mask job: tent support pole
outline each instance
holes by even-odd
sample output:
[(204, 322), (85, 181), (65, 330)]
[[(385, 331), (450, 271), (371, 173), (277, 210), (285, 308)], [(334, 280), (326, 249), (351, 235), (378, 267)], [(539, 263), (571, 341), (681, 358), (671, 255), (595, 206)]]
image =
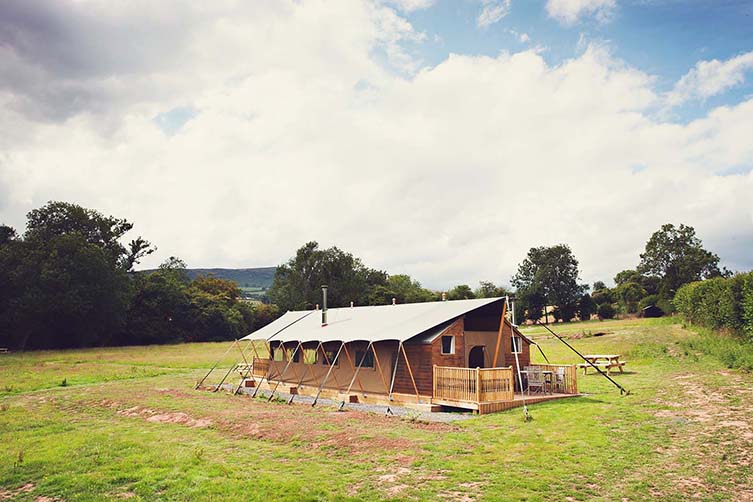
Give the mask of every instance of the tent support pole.
[(387, 382), (384, 377), (384, 373), (378, 357), (376, 348), (372, 344), (372, 351), (373, 351), (380, 378), (382, 380), (385, 392), (389, 393), (389, 388)]
[(416, 394), (417, 400), (417, 404), (420, 403), (420, 397), (411, 368), (408, 359), (407, 354), (405, 350), (404, 345), (401, 344), (402, 352), (405, 359), (406, 364), (413, 387)]
[[(267, 378), (267, 382), (269, 382), (269, 377), (271, 373), (272, 368), (271, 360), (269, 367), (266, 373), (262, 375), (257, 386), (253, 392), (252, 397), (255, 398), (260, 388), (260, 384), (263, 382), (265, 377)], [(252, 348), (256, 357), (256, 359), (261, 360), (256, 349), (255, 345), (252, 345)], [(271, 356), (271, 351), (269, 347), (269, 343), (267, 340), (268, 350)]]
[[(316, 395), (313, 402), (311, 406), (315, 406), (321, 393), (323, 388), (332, 372), (334, 368), (334, 364), (338, 359), (341, 352), (346, 342), (342, 342), (341, 346), (338, 351), (333, 361), (328, 363), (329, 365), (329, 369), (325, 377), (320, 385)], [(339, 391), (339, 383), (338, 385), (338, 393)]]
[(505, 297), (505, 301), (503, 303), (502, 312), (495, 351), (493, 361), (492, 367), (496, 368), (497, 366), (498, 356), (499, 352), (505, 324), (505, 319), (507, 311), (507, 297)]
[[(395, 381), (396, 377), (397, 368), (399, 363), (399, 354), (402, 347), (402, 342), (400, 339), (393, 369), (392, 377), (389, 389), (388, 402), (392, 402), (392, 395)], [(386, 414), (393, 414), (388, 404), (387, 411), (386, 409)]]
[[(298, 382), (296, 387), (300, 387), (305, 377), (310, 365), (306, 365), (305, 361), (304, 359), (304, 363), (305, 367), (301, 378)], [(295, 394), (291, 394), (291, 396), (288, 402), (288, 404), (292, 404), (294, 400), (295, 396)], [(316, 357), (317, 356), (318, 358), (318, 353), (319, 349), (321, 346), (322, 342), (320, 342), (315, 350)], [(315, 365), (316, 361), (314, 361)]]
[[(365, 359), (367, 354), (371, 347), (373, 342), (369, 342), (369, 343), (362, 357), (360, 362), (358, 364), (357, 368), (354, 367), (355, 370), (354, 375), (346, 391), (346, 395), (349, 394), (353, 384), (356, 380), (359, 372)], [(344, 399), (340, 405), (340, 409), (344, 408), (345, 402)], [(363, 388), (359, 382), (359, 386), (361, 387), (361, 391), (364, 392)], [(347, 347), (346, 350), (347, 352)]]
[[(237, 367), (237, 363), (236, 363), (229, 369), (222, 379), (217, 385), (213, 391), (213, 392), (217, 392), (220, 388), (221, 386), (233, 370)], [(233, 344), (234, 345), (238, 344), (237, 343), (237, 339), (236, 339)]]
[[(249, 374), (251, 374), (252, 381), (256, 382), (256, 381), (252, 374), (252, 365), (249, 365), (246, 357), (243, 350), (238, 343), (238, 347), (246, 367), (245, 371), (241, 375), (241, 379), (238, 385), (233, 394), (236, 395), (238, 394), (244, 381), (248, 378)], [(254, 341), (249, 341), (248, 347)]]
[[(295, 351), (292, 357), (289, 358), (287, 363), (280, 375), (275, 386), (271, 391), (269, 396), (268, 401), (272, 400), (278, 387), (281, 382), (284, 375), (292, 363), (295, 356)], [(297, 351), (300, 344), (294, 349)]]
[(595, 369), (603, 376), (620, 389), (621, 396), (623, 394), (629, 395), (630, 391), (625, 389), (618, 383), (605, 373), (597, 366), (587, 359), (578, 351), (567, 342), (561, 337), (551, 330), (547, 325), (543, 325), (538, 321), (535, 323), (543, 326), (543, 327), (564, 344)]
[(232, 348), (234, 344), (231, 344), (225, 352), (215, 363), (209, 371), (197, 384), (194, 389), (198, 389), (210, 375), (216, 368), (221, 360), (229, 353)]
[[(329, 360), (322, 344), (322, 353), (326, 364), (330, 366), (331, 368), (333, 365)], [(333, 375), (333, 378), (337, 387), (338, 393), (340, 389), (340, 385), (335, 375)], [(342, 347), (342, 345), (340, 349), (339, 349), (337, 354), (339, 355), (339, 351)], [(337, 360), (337, 356), (336, 355), (335, 361)]]
[[(345, 348), (344, 346), (346, 356), (352, 369), (356, 372), (356, 366), (353, 361), (350, 355), (346, 344)], [(361, 391), (363, 393), (365, 392), (362, 384), (360, 378), (356, 378), (358, 373), (354, 373), (354, 378), (358, 384)], [(347, 390), (348, 394), (349, 393), (353, 383), (352, 380)]]
[[(286, 348), (285, 347), (284, 342), (282, 345), (285, 358), (292, 361), (294, 358), (297, 350), (297, 346), (296, 348), (291, 356), (288, 356), (288, 353)], [(298, 377), (298, 373), (295, 368), (295, 363), (294, 365), (290, 367), (293, 372), (293, 377), (297, 379)]]
[[(516, 350), (514, 353), (516, 364), (516, 366), (519, 383), (522, 400), (523, 406), (522, 404), (524, 415), (524, 421), (530, 421), (530, 416), (528, 412), (527, 406), (525, 402), (525, 396), (523, 392), (523, 386), (521, 370), (519, 362), (518, 352)], [(521, 341), (521, 349), (522, 347), (522, 339)], [(513, 392), (514, 394), (514, 387)]]

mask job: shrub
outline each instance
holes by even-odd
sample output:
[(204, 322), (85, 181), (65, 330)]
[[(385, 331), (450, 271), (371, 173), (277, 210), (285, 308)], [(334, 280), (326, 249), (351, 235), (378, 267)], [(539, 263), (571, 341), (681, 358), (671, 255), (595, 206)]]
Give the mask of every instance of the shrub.
[(611, 319), (615, 317), (616, 311), (614, 307), (611, 304), (605, 303), (598, 306), (597, 313), (600, 319)]
[(688, 339), (682, 342), (682, 346), (688, 351), (695, 351), (704, 353), (712, 356), (718, 359), (727, 367), (731, 369), (741, 369), (747, 371), (753, 370), (753, 343), (741, 340), (737, 337), (721, 335), (708, 331), (702, 331), (699, 336)]
[(744, 335), (751, 341), (753, 341), (753, 272), (750, 272), (741, 276), (741, 313)]

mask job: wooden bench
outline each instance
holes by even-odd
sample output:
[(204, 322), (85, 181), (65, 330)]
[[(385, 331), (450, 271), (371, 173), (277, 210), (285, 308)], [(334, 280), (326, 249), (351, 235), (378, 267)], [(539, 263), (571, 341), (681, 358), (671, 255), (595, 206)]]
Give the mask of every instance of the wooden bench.
[(595, 366), (601, 369), (606, 369), (607, 375), (610, 375), (613, 368), (618, 368), (621, 373), (623, 372), (623, 366), (625, 366), (627, 362), (625, 361), (616, 361), (612, 362), (599, 362), (591, 364), (586, 363), (582, 363), (577, 366), (584, 369), (584, 375), (587, 374), (587, 370)]
[(253, 366), (253, 364), (240, 363), (236, 365), (235, 369), (239, 374), (243, 375), (246, 373), (251, 373)]

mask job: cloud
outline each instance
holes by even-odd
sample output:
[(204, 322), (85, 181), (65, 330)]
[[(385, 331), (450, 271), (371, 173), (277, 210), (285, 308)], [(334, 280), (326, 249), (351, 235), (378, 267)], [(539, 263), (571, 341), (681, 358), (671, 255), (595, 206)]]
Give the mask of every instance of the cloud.
[(499, 21), (508, 14), (512, 0), (481, 0), (482, 5), (482, 9), (477, 18), (477, 25), (482, 28), (485, 28)]
[(746, 72), (753, 69), (753, 50), (724, 61), (715, 60), (698, 62), (695, 66), (676, 83), (673, 89), (667, 96), (668, 105), (675, 106), (692, 99), (705, 99), (722, 93), (744, 82)]
[(384, 3), (388, 5), (391, 5), (404, 12), (411, 12), (428, 8), (434, 4), (434, 0), (385, 0)]
[[(32, 104), (47, 96), (31, 77), (27, 88), (0, 71), (0, 221), (22, 228), (25, 213), (49, 200), (70, 200), (135, 222), (135, 231), (160, 247), (142, 265), (152, 267), (173, 254), (194, 266), (256, 266), (281, 264), (303, 243), (311, 239), (352, 251), (368, 265), (413, 276), (435, 289), (483, 279), (506, 283), (531, 246), (568, 242), (580, 260), (584, 281), (608, 280), (618, 271), (635, 265), (646, 239), (665, 222), (693, 224), (706, 245), (731, 268), (753, 268), (748, 246), (753, 239), (753, 174), (744, 166), (753, 166), (753, 99), (711, 110), (706, 116), (687, 124), (660, 121), (653, 112), (663, 99), (652, 76), (615, 58), (607, 49), (592, 45), (560, 64), (549, 63), (533, 49), (487, 57), (453, 54), (432, 68), (412, 61), (409, 49), (421, 36), (392, 8), (367, 2), (306, 2), (271, 0), (254, 4), (169, 4), (165, 9), (179, 11), (185, 22), (174, 36), (153, 10), (135, 7), (107, 20), (115, 31), (137, 26), (166, 62), (138, 61), (139, 38), (120, 48), (113, 45), (109, 64), (89, 55), (90, 47), (71, 46), (68, 57), (82, 64), (72, 70), (45, 54), (41, 39), (34, 50), (20, 48), (51, 11), (37, 12), (12, 25), (19, 36), (4, 45), (21, 68), (37, 71), (51, 89), (73, 89), (80, 100), (48, 99), (41, 114)], [(111, 3), (71, 3), (45, 24), (57, 26), (55, 33), (99, 28), (78, 22), (84, 11), (105, 15)], [(394, 66), (400, 51), (416, 69), (406, 74)], [(169, 135), (162, 128), (190, 117)], [(56, 39), (45, 30), (44, 41)]]
[(605, 22), (609, 20), (613, 14), (616, 7), (616, 0), (547, 0), (546, 9), (549, 16), (558, 20), (561, 24), (568, 25), (572, 25), (579, 21), (583, 16), (593, 16), (600, 22)]

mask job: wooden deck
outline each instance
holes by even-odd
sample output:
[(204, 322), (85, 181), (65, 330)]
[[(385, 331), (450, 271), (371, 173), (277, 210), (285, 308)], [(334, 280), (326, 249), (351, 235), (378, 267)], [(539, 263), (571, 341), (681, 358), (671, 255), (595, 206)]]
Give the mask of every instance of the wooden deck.
[(529, 366), (533, 370), (549, 371), (552, 376), (551, 392), (542, 394), (526, 395), (514, 392), (515, 385), (513, 367), (491, 368), (463, 368), (434, 366), (434, 383), (432, 404), (473, 410), (481, 414), (505, 410), (519, 406), (568, 397), (578, 396), (576, 365), (565, 365), (541, 364)]

